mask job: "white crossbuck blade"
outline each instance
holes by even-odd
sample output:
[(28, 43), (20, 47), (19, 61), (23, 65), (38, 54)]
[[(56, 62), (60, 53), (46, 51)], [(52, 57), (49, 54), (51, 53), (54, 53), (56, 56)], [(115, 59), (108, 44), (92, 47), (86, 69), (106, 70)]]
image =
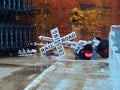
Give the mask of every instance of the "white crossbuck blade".
[(75, 38), (76, 38), (76, 34), (77, 33), (73, 32), (61, 38), (59, 33), (58, 28), (53, 29), (51, 30), (52, 38), (44, 36), (39, 36), (39, 37), (40, 40), (44, 40), (52, 42), (53, 43), (50, 43), (46, 45), (41, 48), (40, 49), (41, 54), (43, 54), (52, 49), (56, 47), (57, 51), (59, 56), (64, 56), (65, 54), (65, 52), (62, 44), (66, 42)]

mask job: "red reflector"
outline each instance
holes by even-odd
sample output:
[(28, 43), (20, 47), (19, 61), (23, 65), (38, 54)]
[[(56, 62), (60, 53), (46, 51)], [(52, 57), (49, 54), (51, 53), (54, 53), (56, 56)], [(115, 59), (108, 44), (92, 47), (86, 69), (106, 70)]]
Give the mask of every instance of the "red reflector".
[(92, 52), (88, 50), (86, 50), (84, 54), (85, 56), (85, 57), (89, 58), (92, 57)]
[(103, 53), (107, 54), (109, 51), (108, 47), (107, 49), (106, 47), (103, 52)]

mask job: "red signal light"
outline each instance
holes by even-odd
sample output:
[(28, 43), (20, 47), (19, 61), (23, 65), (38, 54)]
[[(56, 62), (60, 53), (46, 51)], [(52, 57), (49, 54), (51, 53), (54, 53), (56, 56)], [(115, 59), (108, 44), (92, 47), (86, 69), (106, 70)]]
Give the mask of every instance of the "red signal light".
[(85, 50), (84, 54), (86, 58), (88, 58), (92, 57), (93, 53), (92, 55), (92, 51), (88, 50)]
[(108, 47), (104, 49), (103, 52), (103, 53), (107, 54), (109, 51)]

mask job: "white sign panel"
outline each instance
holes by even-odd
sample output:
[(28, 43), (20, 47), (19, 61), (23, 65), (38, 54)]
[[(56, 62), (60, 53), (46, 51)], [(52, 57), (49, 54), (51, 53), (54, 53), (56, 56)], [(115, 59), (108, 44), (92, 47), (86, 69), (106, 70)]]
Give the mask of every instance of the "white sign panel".
[(54, 42), (51, 43), (46, 45), (40, 48), (41, 55), (42, 54), (44, 54), (48, 51), (55, 47)]
[[(51, 33), (53, 38), (50, 38), (53, 42), (46, 45), (40, 48), (41, 55), (42, 54), (44, 54), (48, 51), (56, 47), (59, 55), (65, 54), (65, 52), (64, 54), (62, 50), (64, 49), (62, 44), (66, 42), (75, 38), (76, 38), (76, 33), (74, 32), (71, 33), (61, 38), (60, 39), (60, 35), (58, 29), (59, 28), (56, 28), (52, 30), (51, 29)], [(60, 44), (61, 44), (61, 45), (60, 46)]]
[[(63, 43), (64, 43), (75, 38), (76, 38), (76, 34), (77, 33), (73, 32), (69, 34), (64, 36), (64, 37), (61, 38), (62, 42)], [(44, 36), (39, 36), (39, 39), (41, 40), (50, 41), (48, 42), (53, 42), (53, 38)]]
[(51, 32), (54, 44), (55, 45), (59, 56), (65, 56), (65, 52), (64, 48), (62, 44), (62, 39), (61, 41), (60, 35), (58, 31), (58, 28), (54, 28), (56, 29), (51, 30)]
[(61, 41), (62, 39), (62, 43), (64, 43), (75, 38), (76, 38), (76, 33), (74, 32), (71, 33), (63, 37), (62, 37)]

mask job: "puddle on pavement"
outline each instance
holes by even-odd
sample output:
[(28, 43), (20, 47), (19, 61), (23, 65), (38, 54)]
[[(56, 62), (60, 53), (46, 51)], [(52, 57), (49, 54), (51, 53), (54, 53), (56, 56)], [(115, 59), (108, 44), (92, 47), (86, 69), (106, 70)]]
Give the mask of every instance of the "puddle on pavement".
[[(32, 90), (113, 90), (112, 87), (112, 80), (110, 74), (109, 62), (103, 61), (104, 62), (88, 61), (60, 61), (53, 64), (49, 69), (48, 67), (47, 71), (43, 74), (40, 75), (44, 78), (37, 77), (36, 82), (32, 82), (27, 89), (28, 90), (30, 89), (28, 88), (32, 88)], [(36, 84), (32, 84), (34, 83)]]
[(33, 67), (26, 67), (21, 70), (14, 72), (10, 75), (0, 80), (0, 90), (23, 90), (31, 81), (32, 83), (32, 79), (33, 81), (42, 71), (43, 73), (43, 69), (44, 71), (47, 67), (46, 66), (42, 66), (42, 70), (40, 67), (40, 66), (35, 67), (37, 68)]

